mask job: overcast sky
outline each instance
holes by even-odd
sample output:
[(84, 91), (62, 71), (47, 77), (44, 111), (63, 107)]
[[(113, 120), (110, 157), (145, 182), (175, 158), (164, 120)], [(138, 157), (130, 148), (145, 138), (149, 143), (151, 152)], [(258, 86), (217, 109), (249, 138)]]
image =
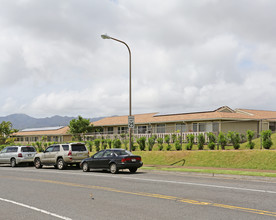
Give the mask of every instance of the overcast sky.
[(211, 110), (226, 105), (233, 109), (240, 108), (276, 110), (275, 98), (276, 88), (276, 0), (239, 0), (235, 1), (221, 0), (87, 0), (0, 0), (0, 117), (15, 113), (24, 113), (34, 117), (47, 117), (55, 115), (92, 117), (118, 115), (128, 115), (129, 111), (128, 97), (129, 69), (129, 56), (126, 46), (113, 40), (104, 40), (99, 36), (105, 33), (128, 43), (132, 53), (132, 86), (133, 114), (154, 112), (171, 113)]

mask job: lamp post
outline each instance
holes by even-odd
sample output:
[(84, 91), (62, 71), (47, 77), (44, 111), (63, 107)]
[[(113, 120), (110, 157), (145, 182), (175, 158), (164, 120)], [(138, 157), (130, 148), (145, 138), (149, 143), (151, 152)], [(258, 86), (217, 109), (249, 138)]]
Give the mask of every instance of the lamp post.
[[(104, 35), (101, 35), (102, 39), (111, 39), (121, 43), (125, 45), (127, 48), (129, 52), (129, 116), (132, 116), (132, 112), (131, 110), (132, 106), (131, 97), (131, 52), (129, 47), (125, 42), (115, 38), (111, 37), (106, 34), (102, 34)], [(132, 129), (129, 125), (129, 151), (131, 151), (131, 139), (132, 133)]]

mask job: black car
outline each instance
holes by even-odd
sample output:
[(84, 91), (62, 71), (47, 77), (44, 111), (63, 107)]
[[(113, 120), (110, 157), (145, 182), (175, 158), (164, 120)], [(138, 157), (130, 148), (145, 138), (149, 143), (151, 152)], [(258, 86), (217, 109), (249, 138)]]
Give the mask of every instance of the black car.
[(84, 172), (87, 172), (91, 170), (89, 169), (95, 169), (110, 170), (111, 173), (116, 173), (121, 169), (129, 169), (130, 173), (135, 173), (139, 167), (141, 167), (143, 164), (140, 156), (134, 155), (130, 152), (126, 150), (122, 149), (107, 149), (98, 152), (91, 157), (85, 159), (81, 161), (81, 166)]

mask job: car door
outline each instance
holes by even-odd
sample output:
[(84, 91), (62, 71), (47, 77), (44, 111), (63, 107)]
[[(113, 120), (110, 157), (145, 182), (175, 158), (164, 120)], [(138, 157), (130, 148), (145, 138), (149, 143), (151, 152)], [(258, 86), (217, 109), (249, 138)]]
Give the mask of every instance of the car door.
[(56, 157), (60, 150), (60, 146), (59, 145), (55, 145), (53, 148), (52, 152), (50, 152), (48, 156), (49, 162), (49, 163), (54, 164), (56, 163)]
[(5, 163), (5, 157), (7, 153), (7, 149), (9, 149), (7, 147), (3, 149), (0, 153), (0, 163)]
[(41, 162), (44, 164), (49, 164), (50, 162), (49, 163), (51, 155), (50, 154), (53, 150), (54, 146), (50, 146), (44, 151), (43, 156), (41, 159)]
[(112, 159), (113, 159), (114, 155), (114, 154), (112, 150), (106, 150), (102, 157), (102, 158), (99, 159), (99, 164), (100, 168), (107, 169), (109, 168), (109, 164)]
[(96, 169), (101, 168), (101, 160), (105, 151), (106, 150), (103, 150), (99, 152), (92, 156), (91, 160), (89, 160), (89, 167), (93, 169), (94, 168)]

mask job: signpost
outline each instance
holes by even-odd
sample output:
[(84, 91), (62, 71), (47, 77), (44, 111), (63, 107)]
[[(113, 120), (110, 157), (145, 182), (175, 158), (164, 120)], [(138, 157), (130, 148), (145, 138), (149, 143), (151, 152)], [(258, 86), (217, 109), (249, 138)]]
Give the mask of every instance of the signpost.
[(130, 129), (134, 129), (135, 124), (134, 120), (134, 116), (128, 116), (128, 128)]

